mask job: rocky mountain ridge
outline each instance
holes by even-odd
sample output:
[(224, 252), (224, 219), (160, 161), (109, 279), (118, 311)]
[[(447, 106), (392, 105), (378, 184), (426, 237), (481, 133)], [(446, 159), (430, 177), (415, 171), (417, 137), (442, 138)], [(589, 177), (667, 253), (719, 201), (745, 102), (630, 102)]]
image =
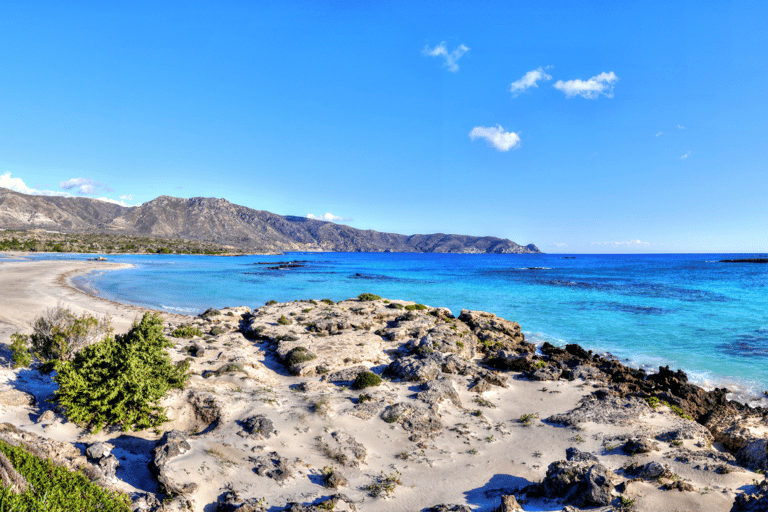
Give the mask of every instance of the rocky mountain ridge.
[(161, 196), (140, 206), (126, 207), (94, 199), (79, 197), (72, 198), (28, 195), (0, 187), (0, 229), (42, 229), (73, 233), (108, 233), (139, 236), (148, 236), (211, 242), (253, 252), (299, 251), (374, 252), (495, 253), (540, 253), (539, 249), (533, 244), (522, 246), (507, 239), (448, 234), (404, 235), (357, 229), (329, 222), (294, 216), (283, 216), (234, 204), (224, 199), (198, 197), (189, 199)]

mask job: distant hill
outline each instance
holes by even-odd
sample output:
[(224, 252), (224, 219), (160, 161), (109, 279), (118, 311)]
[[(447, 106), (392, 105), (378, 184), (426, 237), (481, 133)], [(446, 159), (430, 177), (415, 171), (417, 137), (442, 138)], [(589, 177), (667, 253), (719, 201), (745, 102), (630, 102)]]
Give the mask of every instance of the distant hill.
[(125, 207), (93, 199), (80, 197), (71, 198), (28, 195), (0, 187), (0, 229), (42, 229), (72, 233), (108, 233), (210, 242), (255, 252), (296, 251), (365, 252), (502, 253), (540, 253), (535, 245), (522, 246), (507, 239), (440, 234), (410, 236), (357, 229), (344, 225), (302, 217), (282, 216), (233, 204), (223, 199), (209, 198), (193, 198), (187, 199), (162, 196), (139, 206)]

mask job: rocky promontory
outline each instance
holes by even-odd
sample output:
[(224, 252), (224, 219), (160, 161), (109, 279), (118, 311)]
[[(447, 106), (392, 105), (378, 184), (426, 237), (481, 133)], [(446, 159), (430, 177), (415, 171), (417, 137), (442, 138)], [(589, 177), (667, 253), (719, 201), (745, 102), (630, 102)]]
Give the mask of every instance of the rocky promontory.
[(173, 361), (188, 361), (190, 377), (183, 390), (172, 392), (164, 402), (170, 421), (159, 429), (126, 433), (113, 430), (92, 434), (76, 427), (45, 401), (51, 391), (50, 379), (33, 371), (5, 371), (5, 389), (0, 391), (4, 420), (15, 425), (0, 431), (0, 437), (61, 459), (62, 464), (78, 467), (110, 488), (131, 493), (134, 510), (254, 511), (385, 510), (463, 511), (474, 510), (696, 510), (717, 511), (766, 510), (768, 412), (728, 400), (726, 389), (705, 390), (690, 383), (685, 373), (661, 367), (656, 374), (626, 367), (610, 356), (595, 354), (576, 345), (537, 347), (527, 341), (519, 324), (486, 312), (463, 310), (456, 314), (447, 309), (366, 294), (344, 301), (310, 300), (208, 310), (196, 317), (175, 316), (164, 328)]

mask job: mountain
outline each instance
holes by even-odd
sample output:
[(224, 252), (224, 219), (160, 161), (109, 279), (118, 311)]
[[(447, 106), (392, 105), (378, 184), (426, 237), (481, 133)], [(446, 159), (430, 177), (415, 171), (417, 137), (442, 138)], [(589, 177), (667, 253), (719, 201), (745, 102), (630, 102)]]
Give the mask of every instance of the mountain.
[(0, 228), (21, 230), (42, 229), (72, 233), (110, 233), (126, 235), (149, 236), (211, 242), (254, 252), (293, 251), (373, 252), (501, 253), (540, 253), (536, 245), (521, 246), (509, 240), (501, 238), (438, 234), (410, 236), (359, 229), (329, 222), (293, 216), (283, 216), (234, 204), (222, 199), (200, 197), (187, 199), (162, 196), (139, 206), (125, 207), (94, 199), (79, 197), (61, 197), (26, 195), (0, 187)]

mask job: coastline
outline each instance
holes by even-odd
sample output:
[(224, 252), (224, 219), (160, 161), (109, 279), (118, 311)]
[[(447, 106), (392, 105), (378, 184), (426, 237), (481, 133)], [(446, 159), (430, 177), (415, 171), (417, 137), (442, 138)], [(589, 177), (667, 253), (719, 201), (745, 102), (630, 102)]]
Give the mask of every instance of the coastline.
[[(179, 362), (193, 354), (189, 388), (165, 401), (172, 421), (162, 428), (183, 431), (191, 450), (167, 464), (167, 473), (180, 485), (195, 483), (197, 488), (180, 496), (197, 512), (220, 499), (226, 482), (247, 498), (265, 498), (271, 506), (284, 507), (291, 501), (314, 504), (335, 493), (319, 485), (320, 469), (330, 464), (340, 469), (350, 484), (340, 491), (356, 504), (357, 510), (425, 509), (441, 503), (465, 504), (486, 512), (498, 506), (500, 497), (545, 479), (551, 464), (564, 460), (566, 447), (593, 455), (610, 473), (613, 500), (626, 495), (639, 511), (674, 510), (730, 511), (737, 494), (756, 489), (750, 482), (763, 476), (737, 465), (735, 445), (730, 448), (699, 423), (685, 419), (666, 406), (652, 408), (620, 387), (638, 370), (622, 369), (620, 363), (584, 357), (577, 349), (544, 348), (545, 356), (537, 355), (516, 335), (517, 325), (487, 313), (481, 324), (464, 314), (453, 320), (438, 308), (404, 312), (409, 301), (363, 302), (353, 299), (334, 305), (304, 300), (265, 306), (253, 314), (246, 308), (227, 308), (207, 318), (165, 313), (166, 335), (176, 326), (190, 323), (206, 333), (222, 333), (188, 340), (173, 338), (172, 359)], [(22, 331), (47, 308), (60, 304), (96, 315), (111, 315), (117, 332), (124, 332), (144, 309), (117, 303), (79, 290), (71, 280), (93, 271), (126, 269), (131, 265), (105, 262), (47, 261), (0, 262), (0, 286), (5, 288), (0, 309), (0, 329), (10, 326)], [(34, 397), (24, 405), (1, 402), (0, 422), (10, 422), (22, 430), (59, 441), (87, 446), (98, 441), (112, 445), (121, 465), (113, 488), (151, 494), (160, 491), (153, 476), (143, 470), (161, 436), (151, 431), (131, 433), (129, 444), (122, 433), (109, 430), (93, 436), (55, 413), (53, 422), (40, 421), (43, 412), (53, 410), (45, 401), (52, 390), (51, 378), (7, 368), (0, 369), (0, 395), (12, 389)], [(458, 353), (474, 364), (457, 373), (431, 373), (411, 379), (401, 372), (372, 391), (371, 416), (358, 400), (360, 392), (348, 388), (349, 375), (363, 366), (381, 374), (401, 360), (424, 365), (437, 356), (454, 361), (449, 350), (438, 346), (434, 352), (409, 352), (423, 342), (422, 332), (436, 340), (453, 339), (456, 345), (487, 336), (504, 343), (508, 354), (482, 355), (483, 345), (461, 347)], [(631, 462), (643, 465), (659, 463), (692, 488), (663, 490), (655, 480), (635, 477), (624, 467)], [(381, 472), (401, 472), (403, 483), (390, 499), (368, 497), (364, 487)], [(275, 433), (241, 435), (243, 421), (257, 412), (273, 421)], [(288, 368), (280, 361), (295, 346), (308, 346), (319, 358), (296, 368)], [(733, 409), (734, 425), (746, 426), (756, 441), (767, 431), (766, 421)], [(538, 497), (532, 492), (523, 503), (523, 510), (562, 510), (564, 498)], [(293, 475), (283, 482), (259, 475), (258, 467), (277, 457)], [(671, 372), (660, 385), (672, 406), (681, 398), (680, 389), (695, 394)], [(554, 365), (582, 373), (573, 380), (557, 377), (538, 380), (531, 373)], [(349, 464), (328, 459), (315, 440), (318, 436), (350, 457)], [(619, 447), (637, 437), (656, 446), (634, 455)], [(402, 403), (413, 421), (400, 416), (390, 424), (378, 415)], [(551, 419), (576, 412), (584, 413), (576, 423), (557, 423)], [(591, 365), (604, 373), (612, 368), (618, 373), (609, 380), (587, 368)], [(230, 365), (241, 368), (235, 373), (209, 374)], [(492, 362), (503, 356), (508, 364), (479, 365), (483, 357)], [(517, 419), (535, 413), (531, 428)], [(200, 468), (198, 477), (184, 476), (186, 468)], [(334, 510), (352, 510), (348, 503), (339, 500)], [(7, 345), (10, 332), (0, 331), (0, 341)], [(366, 455), (359, 459), (357, 444), (364, 446)], [(721, 465), (702, 468), (707, 459)], [(329, 403), (329, 411), (319, 412), (322, 403)], [(293, 320), (284, 326), (280, 316)]]

